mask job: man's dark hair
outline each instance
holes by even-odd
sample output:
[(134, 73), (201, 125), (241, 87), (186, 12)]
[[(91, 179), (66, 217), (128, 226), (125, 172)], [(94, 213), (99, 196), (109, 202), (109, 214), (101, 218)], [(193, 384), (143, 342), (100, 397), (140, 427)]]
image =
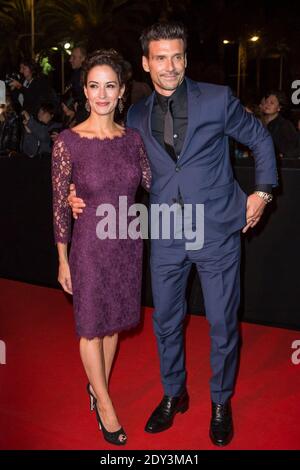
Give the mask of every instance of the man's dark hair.
[(80, 44), (75, 44), (73, 48), (73, 50), (75, 49), (79, 49), (82, 56), (85, 57), (87, 56), (87, 49), (84, 45)]
[(43, 112), (47, 112), (51, 115), (54, 115), (55, 113), (55, 107), (53, 103), (49, 102), (42, 102), (39, 109), (45, 111)]
[(167, 40), (178, 39), (182, 39), (184, 43), (184, 49), (186, 52), (187, 44), (187, 32), (185, 27), (182, 23), (176, 22), (170, 22), (166, 23), (156, 23), (145, 29), (140, 36), (140, 40), (144, 56), (149, 57), (149, 43), (152, 41)]
[(287, 97), (285, 93), (279, 90), (271, 90), (266, 94), (265, 98), (267, 98), (272, 95), (274, 95), (277, 99), (278, 100), (281, 112), (284, 112), (288, 110), (289, 105)]

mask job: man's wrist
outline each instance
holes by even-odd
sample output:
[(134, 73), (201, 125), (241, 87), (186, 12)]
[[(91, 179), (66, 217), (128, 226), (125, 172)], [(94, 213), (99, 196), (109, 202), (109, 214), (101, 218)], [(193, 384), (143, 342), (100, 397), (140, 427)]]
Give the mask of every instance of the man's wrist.
[(254, 188), (254, 191), (260, 191), (272, 194), (272, 192), (273, 186), (270, 184), (256, 184)]
[(258, 195), (261, 199), (263, 199), (265, 203), (269, 203), (272, 202), (273, 198), (273, 195), (270, 193), (262, 191), (256, 191), (258, 190), (254, 191), (254, 194)]

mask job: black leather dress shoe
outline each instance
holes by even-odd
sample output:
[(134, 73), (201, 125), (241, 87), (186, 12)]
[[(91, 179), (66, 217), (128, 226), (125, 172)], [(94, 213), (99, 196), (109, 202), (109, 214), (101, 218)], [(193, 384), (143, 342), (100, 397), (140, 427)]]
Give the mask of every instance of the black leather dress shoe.
[(231, 408), (229, 399), (225, 404), (217, 404), (212, 402), (212, 414), (210, 426), (210, 430), (209, 434), (212, 441), (214, 445), (220, 446), (224, 446), (228, 444), (231, 440), (233, 436), (233, 426)]
[(145, 431), (149, 433), (158, 433), (163, 431), (171, 427), (175, 416), (177, 412), (183, 413), (187, 411), (189, 406), (189, 397), (185, 389), (181, 394), (182, 395), (176, 397), (164, 396), (162, 400), (158, 406), (154, 411), (150, 417), (145, 427)]

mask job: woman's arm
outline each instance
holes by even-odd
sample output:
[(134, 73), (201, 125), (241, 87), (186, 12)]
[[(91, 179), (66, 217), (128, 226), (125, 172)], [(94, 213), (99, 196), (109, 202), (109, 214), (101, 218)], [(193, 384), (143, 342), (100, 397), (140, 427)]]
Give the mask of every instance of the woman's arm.
[(59, 265), (58, 280), (61, 285), (66, 292), (70, 294), (72, 294), (72, 286), (70, 270), (69, 266), (67, 249), (68, 245), (60, 242), (59, 243), (58, 241), (57, 246), (59, 261)]
[(59, 267), (58, 280), (66, 292), (72, 294), (72, 289), (67, 248), (71, 238), (71, 214), (67, 199), (69, 187), (71, 180), (72, 172), (71, 155), (62, 137), (59, 135), (54, 144), (52, 155), (52, 177), (53, 199), (53, 214), (54, 236), (57, 246), (59, 261)]

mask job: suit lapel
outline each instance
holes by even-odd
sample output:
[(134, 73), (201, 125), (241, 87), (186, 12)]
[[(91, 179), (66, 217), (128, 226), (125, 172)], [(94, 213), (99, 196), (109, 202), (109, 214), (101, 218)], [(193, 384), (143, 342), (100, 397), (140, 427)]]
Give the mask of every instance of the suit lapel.
[(190, 141), (194, 133), (195, 128), (198, 126), (200, 114), (202, 113), (200, 98), (201, 96), (201, 92), (197, 83), (187, 78), (186, 77), (187, 89), (187, 96), (188, 104), (187, 108), (188, 118), (188, 124), (185, 138), (183, 146), (181, 151), (180, 162), (184, 156), (185, 152)]

